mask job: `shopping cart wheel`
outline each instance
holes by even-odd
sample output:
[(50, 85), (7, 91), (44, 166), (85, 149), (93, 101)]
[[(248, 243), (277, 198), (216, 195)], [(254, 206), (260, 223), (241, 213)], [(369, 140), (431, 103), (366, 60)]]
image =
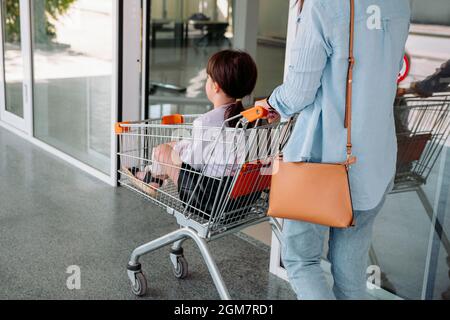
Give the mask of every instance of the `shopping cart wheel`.
[(188, 263), (185, 257), (181, 255), (180, 256), (176, 256), (176, 266), (172, 261), (173, 272), (176, 278), (181, 279), (185, 279), (188, 275)]
[(142, 272), (138, 272), (136, 273), (135, 274), (135, 283), (136, 284), (132, 285), (132, 290), (133, 294), (140, 297), (146, 294), (147, 290), (147, 281), (145, 276)]

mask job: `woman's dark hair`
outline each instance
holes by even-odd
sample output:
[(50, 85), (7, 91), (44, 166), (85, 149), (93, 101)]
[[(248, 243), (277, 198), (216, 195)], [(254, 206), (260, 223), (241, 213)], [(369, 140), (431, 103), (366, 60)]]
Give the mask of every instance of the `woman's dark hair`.
[[(215, 53), (209, 60), (207, 67), (207, 73), (213, 81), (217, 83), (223, 91), (226, 94), (230, 97), (239, 100), (228, 108), (225, 113), (225, 120), (235, 116), (245, 110), (240, 99), (251, 94), (255, 88), (258, 74), (256, 64), (252, 57), (247, 53), (239, 50), (226, 50)], [(238, 119), (228, 122), (228, 127), (235, 127), (238, 121)]]

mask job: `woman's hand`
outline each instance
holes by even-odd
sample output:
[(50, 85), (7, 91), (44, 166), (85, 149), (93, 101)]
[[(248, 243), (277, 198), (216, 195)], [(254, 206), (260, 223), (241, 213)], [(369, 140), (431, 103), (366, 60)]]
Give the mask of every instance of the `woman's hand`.
[(397, 97), (402, 97), (407, 94), (407, 89), (405, 88), (398, 88), (397, 91)]
[(269, 123), (270, 124), (280, 120), (280, 115), (275, 109), (270, 106), (266, 98), (265, 100), (260, 100), (255, 102), (255, 106), (259, 106), (264, 108), (265, 109), (269, 112), (267, 119)]

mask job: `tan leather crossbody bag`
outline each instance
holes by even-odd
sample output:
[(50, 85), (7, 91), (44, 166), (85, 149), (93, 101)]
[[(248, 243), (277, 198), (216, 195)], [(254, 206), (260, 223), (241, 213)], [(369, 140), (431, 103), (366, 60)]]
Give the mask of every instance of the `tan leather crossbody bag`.
[(354, 225), (353, 214), (353, 209), (350, 189), (349, 176), (350, 165), (356, 162), (356, 158), (352, 154), (351, 130), (352, 116), (352, 91), (353, 67), (355, 62), (353, 54), (354, 36), (354, 0), (350, 0), (350, 26), (349, 59), (346, 93), (346, 106), (344, 126), (347, 130), (347, 158), (345, 162), (337, 163), (283, 162), (282, 157), (275, 160), (270, 193), (268, 215), (272, 217), (303, 221), (338, 228), (346, 228)]

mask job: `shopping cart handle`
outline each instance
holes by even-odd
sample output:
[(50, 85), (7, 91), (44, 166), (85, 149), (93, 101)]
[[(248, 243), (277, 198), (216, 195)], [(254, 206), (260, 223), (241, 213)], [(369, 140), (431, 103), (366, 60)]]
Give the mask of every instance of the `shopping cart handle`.
[(264, 108), (260, 106), (256, 106), (241, 113), (242, 116), (246, 118), (249, 122), (253, 122), (259, 119), (262, 119), (267, 118), (269, 111)]
[(183, 115), (179, 114), (171, 114), (173, 115), (169, 115), (162, 117), (162, 119), (161, 124), (166, 125), (173, 125), (182, 124), (184, 123), (184, 119)]
[(131, 123), (129, 122), (120, 122), (115, 124), (115, 132), (117, 135), (125, 133), (130, 131), (130, 127), (126, 126), (126, 127), (122, 125), (129, 124)]

